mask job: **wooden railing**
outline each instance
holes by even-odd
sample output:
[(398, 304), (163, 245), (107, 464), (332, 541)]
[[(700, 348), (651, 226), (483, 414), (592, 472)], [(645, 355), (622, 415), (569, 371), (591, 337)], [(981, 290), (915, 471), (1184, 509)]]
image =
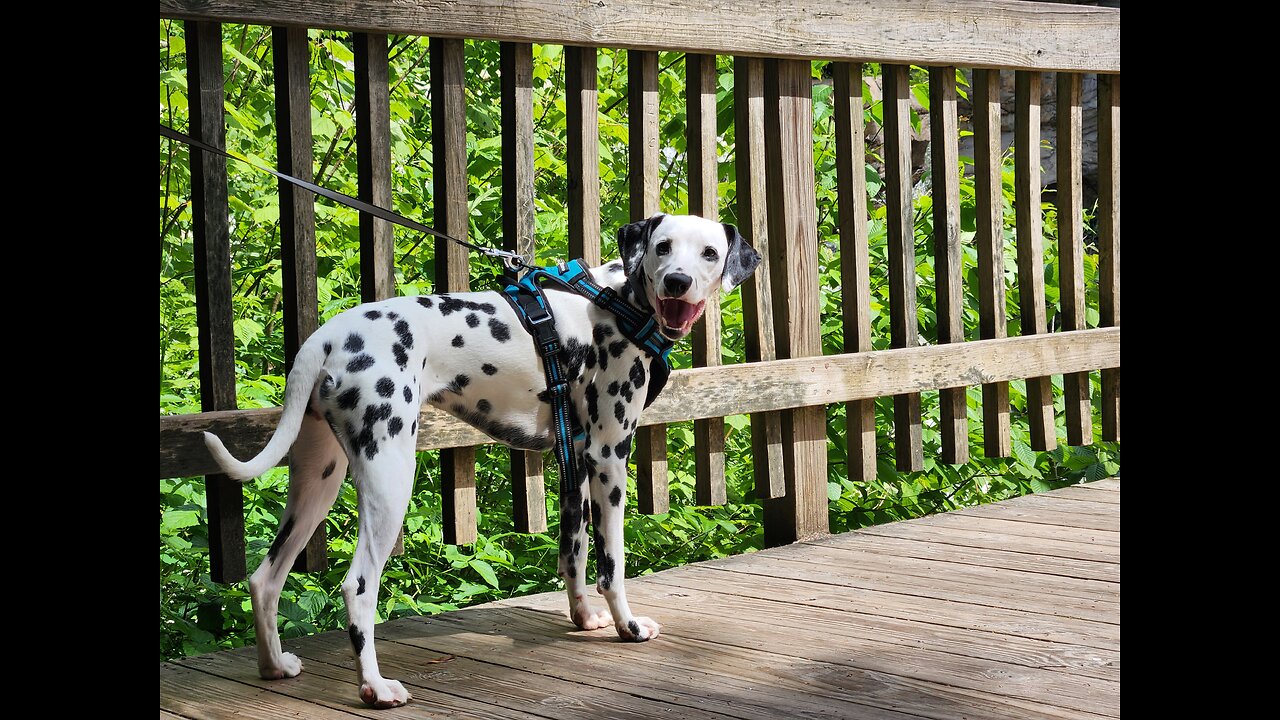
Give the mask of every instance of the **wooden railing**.
[[(596, 56), (599, 46), (628, 49), (631, 217), (639, 220), (659, 210), (657, 49), (686, 51), (690, 213), (716, 217), (715, 54), (733, 54), (738, 224), (766, 260), (742, 289), (747, 364), (721, 365), (719, 311), (711, 307), (693, 337), (694, 369), (675, 371), (664, 394), (644, 413), (634, 455), (640, 512), (667, 510), (666, 423), (695, 420), (697, 502), (725, 503), (723, 415), (750, 413), (756, 493), (764, 502), (766, 542), (775, 545), (827, 532), (826, 404), (846, 402), (849, 479), (868, 480), (875, 475), (874, 397), (894, 396), (895, 462), (904, 471), (923, 467), (920, 392), (939, 390), (943, 462), (968, 461), (966, 386), (982, 385), (984, 447), (989, 458), (1010, 455), (1008, 380), (1025, 378), (1033, 449), (1051, 449), (1056, 441), (1049, 375), (1064, 374), (1068, 443), (1092, 442), (1089, 371), (1102, 369), (1102, 436), (1119, 441), (1119, 10), (1004, 0), (833, 2), (743, 0), (698, 4), (666, 0), (578, 2), (539, 0), (462, 0), (424, 3), (248, 0), (160, 1), (161, 18), (186, 19), (191, 134), (224, 147), (221, 22), (273, 25), (279, 169), (309, 179), (312, 171), (306, 27), (348, 30), (354, 34), (359, 196), (378, 205), (391, 205), (387, 33), (430, 35), (435, 223), (445, 233), (467, 237), (464, 38), (502, 40), (503, 235), (507, 249), (533, 251), (532, 42), (566, 45), (569, 253), (592, 262), (600, 260)], [(245, 574), (241, 486), (216, 474), (199, 432), (213, 429), (242, 457), (262, 448), (279, 418), (280, 409), (236, 410), (226, 169), (224, 161), (195, 153), (191, 161), (202, 409), (200, 414), (160, 417), (160, 477), (206, 475), (213, 579), (235, 581)], [(838, 200), (845, 355), (822, 356), (810, 59), (834, 60)], [(917, 345), (908, 65), (929, 67), (939, 345)], [(861, 62), (882, 62), (892, 350), (872, 351)], [(286, 357), (318, 326), (313, 201), (303, 192), (283, 184), (280, 202)], [(475, 447), (489, 437), (428, 406), (419, 417), (418, 449), (441, 451), (445, 541), (465, 544), (475, 540)], [(980, 340), (964, 341), (957, 159), (956, 66), (974, 68), (971, 98), (974, 116)], [(1040, 216), (1040, 85), (1043, 71), (1058, 72), (1058, 205), (1063, 332), (1047, 333)], [(1084, 329), (1080, 74), (1099, 73), (1099, 329)], [(1016, 70), (1016, 241), (1023, 338), (1006, 335), (999, 68)], [(360, 215), (361, 296), (367, 301), (394, 295), (392, 233), (387, 222)], [(546, 530), (541, 456), (512, 451), (516, 529)], [(468, 289), (467, 257), (461, 248), (440, 241), (436, 247), (437, 291)], [(304, 569), (324, 566), (323, 524), (298, 564)]]

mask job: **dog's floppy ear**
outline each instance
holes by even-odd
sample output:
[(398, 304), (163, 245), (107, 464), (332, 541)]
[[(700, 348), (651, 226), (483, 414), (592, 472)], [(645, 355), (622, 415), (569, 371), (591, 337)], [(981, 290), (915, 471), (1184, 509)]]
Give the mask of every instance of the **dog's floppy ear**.
[(665, 217), (664, 213), (658, 213), (648, 219), (631, 223), (618, 229), (617, 238), (621, 258), (623, 262), (625, 275), (630, 276), (639, 268), (647, 248), (648, 239), (652, 232)]
[(730, 291), (750, 276), (761, 260), (760, 254), (746, 242), (734, 225), (725, 223), (724, 227), (728, 243), (722, 276), (722, 287), (725, 292)]

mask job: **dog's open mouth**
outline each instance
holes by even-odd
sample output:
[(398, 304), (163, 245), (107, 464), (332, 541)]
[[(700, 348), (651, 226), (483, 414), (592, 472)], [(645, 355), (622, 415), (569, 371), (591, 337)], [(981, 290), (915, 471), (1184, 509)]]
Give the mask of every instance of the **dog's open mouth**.
[(705, 308), (705, 300), (695, 305), (675, 298), (658, 299), (658, 312), (664, 334), (673, 339), (680, 339), (689, 333), (693, 325), (702, 314)]

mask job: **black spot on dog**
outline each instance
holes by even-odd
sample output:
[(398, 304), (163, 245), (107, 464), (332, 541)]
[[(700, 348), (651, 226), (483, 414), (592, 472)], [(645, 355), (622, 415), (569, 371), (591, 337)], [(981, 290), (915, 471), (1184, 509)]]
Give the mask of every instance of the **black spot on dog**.
[(465, 322), (469, 328), (475, 328), (479, 326), (480, 320), (475, 313), (468, 313), (465, 318)]
[(628, 434), (625, 438), (614, 447), (614, 450), (616, 457), (626, 459), (628, 455), (632, 441), (632, 435)]
[(552, 393), (548, 388), (547, 390), (543, 390), (537, 393), (536, 399), (543, 403), (550, 403), (552, 400)]
[(596, 562), (597, 572), (597, 581), (601, 589), (606, 591), (611, 588), (615, 567), (615, 562), (611, 555), (603, 549), (603, 544), (597, 539), (597, 558)]
[(624, 350), (626, 349), (629, 344), (629, 340), (624, 339), (616, 341), (609, 344), (609, 352), (613, 358), (619, 358)]
[(619, 393), (619, 384), (616, 380), (610, 383), (607, 389), (607, 393), (611, 396), (617, 396)]
[(383, 377), (378, 380), (375, 386), (375, 389), (379, 396), (386, 398), (391, 397), (394, 392), (394, 387), (395, 383), (388, 377)]
[(426, 359), (425, 355), (422, 361), (422, 368), (425, 369), (425, 366), (427, 362), (427, 357)]
[(484, 363), (481, 367), (482, 372), (487, 376), (491, 376), (497, 373), (498, 369), (493, 365), (489, 363)]
[(608, 325), (600, 322), (593, 327), (593, 338), (595, 345), (602, 345), (606, 339), (614, 335), (614, 329)]
[(622, 491), (620, 486), (616, 486), (609, 494), (609, 502), (614, 507), (618, 507), (622, 498)]
[(459, 394), (461, 393), (463, 388), (470, 384), (470, 378), (464, 374), (458, 374), (449, 384), (449, 390), (454, 393)]
[(412, 335), (410, 331), (409, 324), (404, 320), (399, 320), (394, 324), (394, 329), (402, 344), (407, 349), (411, 349), (414, 343)]
[(416, 298), (417, 302), (424, 308), (431, 308), (434, 304), (430, 297), (422, 296)]
[(394, 357), (401, 370), (404, 369), (408, 361), (408, 357), (404, 347), (399, 343), (395, 343), (392, 347)]
[(358, 455), (360, 447), (358, 438), (358, 434), (354, 426), (349, 420), (344, 423), (345, 436), (351, 446), (353, 455)]
[(491, 411), (492, 407), (491, 403), (485, 399), (481, 399), (477, 401), (476, 407), (479, 412), (487, 414)]
[(351, 625), (349, 628), (349, 633), (351, 642), (356, 655), (360, 655), (365, 645), (365, 638), (363, 634), (356, 625)]
[(274, 564), (278, 554), (285, 543), (288, 540), (294, 525), (294, 518), (290, 517), (285, 520), (281, 529), (269, 549), (267, 556), (268, 562)]
[(366, 406), (363, 418), (364, 425), (368, 428), (380, 421), (386, 420), (392, 416), (392, 407), (390, 403), (382, 403), (376, 406), (372, 404)]
[(592, 353), (592, 347), (578, 342), (576, 338), (570, 338), (565, 341), (562, 356), (565, 362), (568, 376), (573, 377), (581, 373), (582, 367)]
[(381, 318), (382, 314), (376, 310), (372, 310), (365, 312), (363, 316), (371, 320), (375, 320)]
[(354, 409), (360, 401), (360, 392), (358, 388), (353, 387), (337, 395), (338, 406), (343, 409)]
[(403, 422), (401, 418), (397, 417), (392, 417), (388, 423), (387, 431), (390, 437), (396, 437), (403, 428)]
[(496, 312), (496, 306), (492, 303), (487, 302), (483, 303), (476, 303), (471, 306), (469, 305), (470, 309), (479, 310), (479, 311), (489, 315), (494, 315)]
[(358, 586), (356, 594), (360, 595), (364, 593), (366, 589), (365, 584), (365, 578), (361, 575), (358, 579)]
[(490, 318), (488, 325), (491, 333), (495, 340), (499, 342), (506, 342), (510, 339), (511, 335), (509, 326), (496, 318)]
[(622, 273), (624, 270), (623, 266), (621, 262), (615, 262), (609, 264), (608, 268), (608, 272), (613, 273)]
[(627, 373), (627, 377), (631, 379), (631, 383), (638, 389), (644, 386), (644, 364), (637, 355), (635, 363), (631, 363), (631, 372)]
[(624, 399), (628, 404), (632, 401), (633, 395), (630, 384), (623, 383), (621, 387), (621, 393)]
[(607, 370), (608, 361), (609, 355), (606, 347), (601, 346), (598, 351), (598, 363), (602, 371)]
[(637, 621), (633, 620), (628, 622), (628, 629), (631, 634), (633, 638), (640, 638), (640, 628)]
[(413, 395), (412, 391), (409, 386), (405, 385), (403, 389), (403, 396), (406, 403), (412, 404), (413, 400)]
[(446, 294), (439, 296), (440, 311), (443, 316), (447, 316), (457, 311), (461, 310), (465, 307), (465, 303)]
[(589, 418), (592, 423), (597, 422), (599, 417), (598, 402), (599, 397), (597, 387), (593, 384), (586, 386), (585, 392), (585, 396)]
[(332, 460), (324, 469), (322, 472), (322, 479), (327, 479), (332, 475), (336, 468), (336, 460)]
[(573, 546), (573, 554), (576, 556), (581, 550), (581, 540), (575, 540)]
[(616, 402), (614, 410), (616, 421), (620, 424), (624, 421), (625, 417), (625, 407), (622, 402)]
[(324, 352), (327, 359), (332, 350), (332, 343), (326, 341), (323, 346)]
[(371, 460), (375, 457), (379, 450), (378, 442), (371, 440), (365, 447), (365, 454), (367, 459)]
[(410, 430), (410, 434), (416, 434), (416, 420), (415, 420), (411, 423)]
[(363, 338), (358, 335), (359, 334), (351, 333), (347, 338), (344, 344), (344, 350), (353, 353), (357, 353), (363, 350), (364, 346)]
[(458, 348), (464, 347), (465, 342), (463, 337), (460, 333), (453, 338), (451, 343), (453, 347)]
[(601, 456), (604, 458), (609, 458), (611, 453), (611, 449), (608, 444), (604, 444), (601, 448)]
[(367, 369), (373, 365), (375, 361), (371, 355), (361, 353), (351, 360), (346, 367), (347, 372), (359, 372)]

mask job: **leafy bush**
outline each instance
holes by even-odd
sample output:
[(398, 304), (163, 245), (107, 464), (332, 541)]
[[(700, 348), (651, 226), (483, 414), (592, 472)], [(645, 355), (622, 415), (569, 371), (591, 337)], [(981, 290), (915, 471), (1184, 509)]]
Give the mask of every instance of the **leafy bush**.
[[(1037, 454), (1029, 449), (1022, 382), (1011, 384), (1013, 457), (987, 459), (982, 453), (980, 389), (969, 389), (971, 462), (957, 467), (938, 463), (937, 392), (923, 394), (925, 469), (901, 474), (892, 466), (892, 399), (877, 400), (879, 476), (869, 483), (853, 483), (845, 472), (843, 406), (828, 406), (830, 521), (834, 532), (981, 503), (1118, 473), (1119, 445), (1104, 443)], [(524, 535), (513, 532), (506, 450), (491, 445), (478, 453), (479, 542), (469, 548), (442, 545), (437, 454), (419, 454), (416, 488), (405, 523), (405, 553), (387, 564), (378, 619), (429, 614), (505, 597), (562, 588), (556, 574), (556, 484), (554, 467), (547, 468), (549, 534)], [(760, 549), (763, 542), (761, 509), (754, 498), (748, 418), (726, 417), (728, 502), (724, 507), (694, 507), (692, 422), (672, 425), (669, 432), (672, 509), (668, 514), (629, 517), (625, 528), (629, 575)], [(162, 659), (255, 643), (246, 584), (223, 586), (210, 582), (207, 525), (202, 478), (173, 478), (160, 481), (160, 655)], [(284, 386), (277, 186), (274, 179), (234, 162), (229, 166), (238, 400), (241, 408), (277, 406)], [(160, 413), (199, 412), (199, 398), (188, 162), (184, 145), (160, 141)], [(427, 38), (395, 37), (390, 39), (393, 200), (395, 210), (430, 224), (432, 201)], [(497, 42), (466, 42), (470, 236), (480, 244), (500, 245), (501, 149)], [(317, 183), (355, 195), (353, 54), (345, 34), (312, 30), (311, 39), (312, 120)], [(534, 48), (534, 82), (536, 227), (540, 262), (566, 256), (564, 55), (559, 45)], [(227, 148), (274, 166), (274, 99), (269, 28), (224, 25)], [(291, 574), (281, 602), (282, 633), (290, 637), (346, 625), (339, 589), (355, 543), (355, 490), (346, 483), (327, 521), (330, 565), (322, 574)], [(822, 81), (825, 63), (814, 63), (814, 114), (824, 353), (842, 353), (838, 243), (835, 221), (835, 150), (830, 85)], [(626, 51), (599, 51), (601, 233), (610, 258), (614, 230), (628, 220)], [(323, 201), (316, 203), (318, 281), (322, 320), (359, 303), (358, 213)], [(687, 209), (682, 54), (660, 54), (662, 208), (675, 213)], [(247, 549), (251, 571), (266, 554), (284, 507), (288, 473), (278, 468), (249, 484), (245, 494)], [(181, 23), (160, 22), (161, 122), (182, 130), (188, 125), (185, 46)], [(888, 346), (885, 222), (880, 176), (869, 164), (872, 319), (876, 348)], [(929, 194), (917, 194), (914, 208), (920, 337), (937, 341)], [(721, 56), (718, 95), (721, 218), (736, 221), (731, 58)], [(431, 241), (396, 228), (396, 289), (403, 294), (431, 293), (434, 282)], [(966, 178), (961, 187), (966, 290), (964, 316), (968, 337), (977, 335), (973, 184)], [(1006, 272), (1011, 334), (1018, 333), (1010, 157), (1005, 157)], [(1045, 206), (1045, 279), (1050, 318), (1059, 310), (1055, 210)], [(739, 293), (724, 299), (724, 361), (741, 362), (744, 355)], [(1096, 255), (1084, 258), (1090, 304), (1097, 307)], [(472, 287), (492, 287), (494, 270), (480, 261), (472, 269)], [(916, 69), (912, 81), (916, 96), (927, 101), (925, 75)], [(691, 364), (687, 343), (672, 355), (677, 367)], [(870, 104), (868, 114), (879, 121), (879, 104)], [(1054, 378), (1055, 397), (1061, 396), (1061, 377)]]

